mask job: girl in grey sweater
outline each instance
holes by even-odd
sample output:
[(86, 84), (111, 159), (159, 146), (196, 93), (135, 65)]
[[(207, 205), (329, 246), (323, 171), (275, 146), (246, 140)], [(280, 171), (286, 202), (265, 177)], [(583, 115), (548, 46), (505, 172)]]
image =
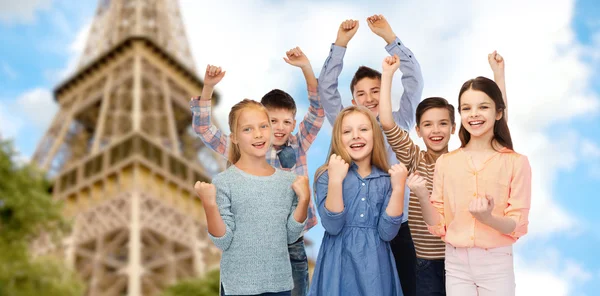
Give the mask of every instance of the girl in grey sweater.
[(229, 117), (231, 144), (229, 160), (232, 165), (226, 170), (213, 178), (213, 184), (196, 182), (195, 189), (201, 199), (206, 215), (209, 235), (214, 244), (223, 251), (221, 262), (221, 282), (225, 295), (290, 295), (290, 291), (293, 287), (292, 272), (287, 246), (299, 238), (306, 222), (310, 191), (307, 178), (274, 168), (268, 164), (265, 157), (270, 144), (272, 130), (267, 111), (260, 103), (246, 99), (232, 107)]

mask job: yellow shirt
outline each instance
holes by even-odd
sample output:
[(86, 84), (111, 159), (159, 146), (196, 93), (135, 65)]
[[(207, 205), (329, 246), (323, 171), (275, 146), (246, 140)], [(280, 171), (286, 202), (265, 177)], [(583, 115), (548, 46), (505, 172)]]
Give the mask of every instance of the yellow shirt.
[[(445, 241), (455, 247), (468, 247), (491, 248), (511, 245), (520, 237), (527, 233), (528, 225), (528, 218), (531, 200), (531, 170), (527, 157), (505, 148), (497, 152), (487, 159), (480, 170), (476, 170), (470, 156), (461, 148), (440, 156), (436, 163), (433, 184), (433, 191), (429, 199), (440, 215), (440, 224), (435, 226), (429, 226), (430, 232), (441, 237)], [(493, 197), (495, 205), (492, 214), (498, 217), (509, 217), (517, 223), (513, 232), (508, 235), (502, 233), (476, 220), (468, 210), (471, 200), (477, 197), (484, 197), (488, 195)]]

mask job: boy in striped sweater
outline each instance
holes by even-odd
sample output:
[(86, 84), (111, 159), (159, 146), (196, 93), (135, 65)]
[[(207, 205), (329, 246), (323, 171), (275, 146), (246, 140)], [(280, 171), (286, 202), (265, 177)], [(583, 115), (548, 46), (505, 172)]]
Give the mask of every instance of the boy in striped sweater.
[[(431, 97), (424, 100), (416, 107), (416, 130), (419, 137), (423, 138), (427, 149), (423, 150), (412, 141), (408, 131), (403, 130), (393, 121), (391, 103), (391, 90), (392, 78), (400, 63), (398, 57), (394, 56), (385, 58), (383, 65), (379, 106), (379, 118), (387, 139), (398, 160), (406, 166), (410, 175), (407, 182), (411, 190), (409, 205), (409, 226), (417, 255), (416, 278), (417, 295), (445, 295), (445, 268), (444, 264), (445, 250), (445, 243), (437, 236), (431, 235), (423, 218), (421, 208), (418, 197), (414, 193), (414, 186), (426, 187), (430, 193), (432, 189), (432, 182), (436, 161), (439, 156), (448, 152), (448, 142), (456, 127), (454, 106), (448, 103), (446, 99), (439, 97)], [(495, 51), (488, 55), (488, 60), (493, 71), (495, 80), (502, 92), (503, 98), (506, 104), (506, 97), (504, 75), (504, 59)]]

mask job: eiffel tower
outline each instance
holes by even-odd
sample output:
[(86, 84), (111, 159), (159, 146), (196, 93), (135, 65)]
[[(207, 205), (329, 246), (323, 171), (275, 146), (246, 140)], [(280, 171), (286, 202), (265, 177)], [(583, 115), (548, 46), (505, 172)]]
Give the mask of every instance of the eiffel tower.
[(224, 168), (224, 162), (197, 139), (191, 129), (191, 113), (187, 102), (192, 95), (201, 93), (203, 83), (197, 75), (187, 41), (177, 1), (163, 0), (100, 0), (84, 51), (76, 72), (55, 88), (54, 95), (60, 109), (37, 148), (32, 161), (46, 170), (54, 181), (52, 190), (53, 198), (64, 201), (64, 215), (74, 221), (73, 231), (61, 247), (40, 243), (34, 246), (37, 253), (61, 252), (87, 283), (87, 295), (156, 295), (167, 286), (181, 279), (200, 276), (218, 266), (220, 253), (208, 239), (202, 206), (192, 190), (195, 180), (210, 181), (211, 177)]

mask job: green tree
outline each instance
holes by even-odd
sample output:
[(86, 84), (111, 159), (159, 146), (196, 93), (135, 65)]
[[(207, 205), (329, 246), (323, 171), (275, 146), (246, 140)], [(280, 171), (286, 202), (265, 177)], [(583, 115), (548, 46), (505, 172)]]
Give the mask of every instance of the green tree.
[(193, 279), (181, 281), (172, 286), (169, 287), (163, 292), (162, 296), (218, 296), (219, 294), (220, 279), (219, 270), (214, 270), (207, 273), (203, 278), (199, 279)]
[(48, 234), (56, 243), (63, 232), (68, 231), (68, 225), (61, 217), (61, 205), (53, 200), (49, 194), (50, 184), (41, 173), (32, 166), (27, 164), (22, 164), (17, 161), (18, 155), (14, 150), (11, 142), (0, 139), (0, 296), (6, 295), (17, 296), (43, 295), (50, 296), (79, 296), (83, 294), (85, 287), (81, 280), (57, 258), (45, 257), (32, 258), (29, 248), (32, 241), (42, 232)]

